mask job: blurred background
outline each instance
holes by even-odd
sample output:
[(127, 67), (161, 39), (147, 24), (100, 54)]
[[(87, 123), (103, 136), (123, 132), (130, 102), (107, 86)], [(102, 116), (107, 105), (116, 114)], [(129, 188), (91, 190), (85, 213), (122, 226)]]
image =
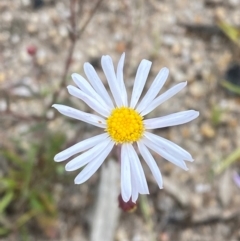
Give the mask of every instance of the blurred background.
[[(0, 240), (36, 240), (103, 241), (168, 241), (172, 240), (185, 241), (240, 240), (240, 128), (239, 124), (240, 110), (240, 0), (147, 0), (91, 0), (0, 0)], [(165, 66), (170, 69), (170, 75), (161, 92), (182, 81), (188, 81), (188, 86), (176, 96), (150, 113), (149, 117), (161, 116), (182, 110), (193, 109), (200, 111), (200, 117), (186, 125), (156, 130), (154, 133), (169, 139), (188, 150), (196, 161), (188, 164), (189, 171), (185, 172), (153, 153), (163, 175), (164, 190), (159, 189), (147, 166), (143, 164), (150, 190), (150, 195), (140, 197), (135, 212), (124, 212), (118, 208), (119, 180), (120, 171), (114, 155), (109, 157), (99, 171), (83, 185), (75, 185), (73, 181), (78, 172), (67, 173), (64, 168), (64, 163), (55, 163), (53, 159), (54, 155), (77, 142), (100, 133), (100, 129), (76, 120), (64, 117), (50, 107), (55, 103), (68, 105), (90, 113), (91, 109), (78, 99), (69, 96), (65, 87), (73, 83), (70, 76), (74, 71), (84, 76), (83, 67), (84, 62), (90, 62), (96, 69), (106, 85), (106, 81), (101, 68), (100, 60), (102, 55), (110, 54), (116, 66), (122, 52), (126, 52), (126, 60), (124, 70), (124, 79), (130, 95), (138, 65), (143, 58), (150, 60), (153, 64), (145, 89), (149, 87), (160, 69)]]

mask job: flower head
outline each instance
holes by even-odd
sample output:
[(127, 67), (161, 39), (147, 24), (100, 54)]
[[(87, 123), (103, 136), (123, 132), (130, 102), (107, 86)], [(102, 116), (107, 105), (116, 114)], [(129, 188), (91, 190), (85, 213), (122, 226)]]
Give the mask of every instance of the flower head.
[(199, 112), (192, 110), (183, 111), (161, 117), (144, 120), (145, 115), (176, 94), (186, 86), (187, 82), (179, 83), (162, 94), (158, 96), (158, 94), (166, 80), (169, 72), (167, 68), (161, 69), (144, 97), (139, 101), (151, 67), (151, 62), (147, 60), (142, 60), (138, 68), (130, 101), (128, 101), (127, 93), (123, 79), (123, 69), (125, 54), (122, 54), (115, 73), (112, 59), (108, 56), (103, 56), (101, 60), (102, 67), (108, 82), (114, 101), (113, 102), (106, 89), (93, 67), (88, 63), (84, 63), (84, 70), (89, 82), (81, 76), (73, 73), (72, 77), (77, 87), (71, 86), (67, 87), (70, 94), (82, 100), (90, 107), (100, 115), (97, 115), (88, 113), (63, 105), (54, 104), (53, 107), (66, 116), (74, 118), (102, 128), (104, 133), (85, 140), (80, 142), (57, 154), (53, 159), (57, 162), (61, 162), (78, 153), (84, 152), (66, 164), (65, 169), (68, 171), (73, 171), (85, 166), (75, 179), (75, 184), (81, 184), (91, 177), (101, 165), (111, 151), (115, 144), (121, 145), (121, 193), (123, 201), (128, 202), (131, 198), (132, 202), (136, 202), (139, 194), (148, 194), (149, 192), (144, 172), (138, 156), (133, 146), (133, 142), (137, 144), (139, 152), (149, 167), (158, 184), (159, 188), (163, 187), (162, 177), (159, 169), (149, 149), (154, 151), (164, 158), (185, 170), (188, 170), (185, 161), (193, 161), (192, 157), (188, 152), (172, 142), (149, 132), (147, 130), (178, 125), (186, 123), (198, 117)]

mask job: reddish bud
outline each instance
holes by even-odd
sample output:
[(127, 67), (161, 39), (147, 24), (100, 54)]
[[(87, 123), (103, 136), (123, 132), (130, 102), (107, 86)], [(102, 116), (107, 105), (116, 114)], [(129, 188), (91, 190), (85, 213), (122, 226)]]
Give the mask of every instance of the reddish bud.
[(122, 198), (121, 194), (119, 194), (118, 199), (119, 205), (119, 209), (120, 207), (123, 211), (128, 212), (134, 212), (136, 209), (137, 208), (137, 204), (131, 201), (131, 199), (127, 202), (125, 202)]
[(35, 55), (37, 51), (37, 50), (36, 46), (32, 45), (30, 45), (27, 47), (27, 51), (30, 56), (35, 56)]

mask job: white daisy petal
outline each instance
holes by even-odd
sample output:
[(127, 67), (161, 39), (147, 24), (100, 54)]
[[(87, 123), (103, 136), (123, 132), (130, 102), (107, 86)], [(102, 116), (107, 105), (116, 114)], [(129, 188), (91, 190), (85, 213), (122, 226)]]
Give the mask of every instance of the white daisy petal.
[(131, 174), (130, 161), (128, 155), (127, 144), (123, 144), (121, 148), (121, 193), (122, 199), (126, 202), (128, 202), (131, 196), (132, 191), (131, 180)]
[(167, 160), (176, 165), (187, 171), (188, 169), (185, 163), (182, 159), (178, 159), (173, 156), (170, 154), (164, 149), (158, 146), (153, 142), (150, 140), (146, 138), (141, 139), (146, 146), (154, 151)]
[(174, 86), (159, 96), (155, 99), (147, 106), (141, 111), (141, 115), (143, 116), (149, 113), (158, 106), (175, 95), (184, 88), (187, 84), (187, 82), (182, 82), (184, 83), (180, 83)]
[(79, 89), (71, 85), (67, 87), (69, 93), (74, 96), (80, 99), (86, 103), (87, 105), (100, 114), (106, 117), (108, 117), (110, 113), (110, 108), (108, 109), (104, 108), (101, 104), (90, 96), (86, 94), (82, 91)]
[(108, 156), (114, 145), (115, 144), (111, 141), (109, 145), (93, 160), (76, 176), (75, 181), (74, 179), (75, 184), (81, 184), (89, 179), (97, 170), (102, 164), (106, 158)]
[(81, 75), (74, 73), (73, 75), (72, 73), (72, 78), (76, 85), (84, 92), (88, 95), (97, 100), (102, 105), (106, 108), (108, 109), (108, 107), (104, 100), (100, 97), (100, 95), (96, 93), (96, 92), (88, 82), (88, 81), (81, 76)]
[(179, 125), (184, 124), (193, 120), (199, 116), (199, 112), (194, 110), (187, 110), (189, 111), (184, 111), (171, 114), (166, 116), (150, 119), (144, 120), (144, 124), (146, 129), (151, 129), (162, 128), (166, 127)]
[(108, 138), (107, 139), (96, 145), (91, 149), (76, 157), (69, 162), (67, 163), (65, 167), (66, 171), (74, 171), (82, 167), (91, 161), (99, 156), (110, 142), (112, 141), (110, 140), (112, 139)]
[(136, 109), (139, 113), (140, 112), (146, 108), (152, 101), (157, 95), (166, 81), (169, 73), (169, 70), (165, 67), (163, 68), (162, 68), (154, 80), (151, 86), (144, 97), (143, 98), (140, 102)]
[(89, 81), (93, 87), (96, 91), (102, 98), (107, 104), (111, 109), (114, 108), (113, 102), (112, 101), (101, 80), (93, 67), (90, 63), (85, 63), (84, 66), (84, 70), (87, 77)]
[(186, 161), (190, 161), (190, 162), (194, 161), (190, 153), (185, 150), (176, 144), (168, 140), (154, 134), (147, 132), (145, 132), (144, 135), (146, 137), (150, 140), (152, 140), (156, 145), (161, 147), (165, 149), (174, 156), (177, 157), (178, 157)]
[(106, 120), (96, 115), (84, 112), (81, 111), (68, 106), (57, 104), (52, 105), (52, 107), (53, 107), (59, 111), (62, 114), (69, 117), (80, 120), (93, 125), (97, 126), (101, 128), (106, 128)]
[(136, 170), (133, 170), (131, 165), (130, 164), (131, 172), (131, 177), (132, 191), (132, 195), (131, 193), (132, 198), (132, 202), (136, 203), (136, 199), (137, 200), (139, 195), (137, 181), (137, 177), (135, 171)]
[(107, 132), (102, 134), (98, 135), (87, 139), (76, 144), (55, 155), (54, 160), (54, 161), (59, 162), (63, 161), (74, 155), (78, 153), (86, 150), (90, 148), (91, 148), (99, 143), (103, 142), (108, 136)]
[(123, 104), (124, 106), (128, 106), (127, 94), (123, 78), (123, 69), (124, 65), (125, 53), (123, 53), (119, 61), (117, 68), (117, 78), (120, 88), (122, 95), (121, 94)]
[(103, 56), (101, 60), (102, 67), (108, 82), (110, 88), (113, 96), (115, 100), (116, 104), (118, 107), (123, 106), (123, 105), (120, 88), (118, 83), (117, 80), (112, 60), (110, 56)]
[(131, 144), (127, 144), (127, 148), (130, 161), (131, 169), (132, 170), (134, 170), (134, 174), (136, 175), (137, 180), (138, 192), (141, 194), (149, 194), (148, 186), (147, 184), (145, 175), (141, 164), (137, 154), (136, 153), (132, 145)]
[(163, 182), (161, 173), (154, 159), (149, 151), (145, 145), (140, 141), (137, 142), (139, 151), (147, 164), (149, 167), (155, 179), (156, 180), (159, 187), (161, 190), (163, 187)]
[(131, 108), (135, 108), (136, 105), (141, 95), (145, 84), (152, 64), (153, 63), (147, 60), (143, 59), (140, 64), (138, 68), (134, 83), (134, 85), (131, 99), (130, 106)]

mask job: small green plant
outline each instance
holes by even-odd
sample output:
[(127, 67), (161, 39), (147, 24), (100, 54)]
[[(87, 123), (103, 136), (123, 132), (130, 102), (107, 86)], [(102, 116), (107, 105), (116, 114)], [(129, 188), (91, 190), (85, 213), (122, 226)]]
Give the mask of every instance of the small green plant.
[(31, 142), (27, 148), (23, 148), (19, 143), (16, 145), (14, 150), (5, 148), (0, 153), (7, 162), (8, 165), (7, 172), (3, 177), (0, 177), (0, 236), (5, 235), (12, 231), (21, 230), (21, 228), (31, 220), (37, 221), (39, 226), (44, 228), (44, 224), (48, 224), (48, 226), (55, 223), (57, 211), (54, 199), (52, 193), (53, 189), (52, 185), (60, 175), (59, 167), (57, 169), (53, 161), (54, 154), (59, 151), (66, 138), (63, 134), (45, 131), (41, 133), (41, 138), (37, 138), (38, 142)]
[(235, 93), (236, 94), (240, 95), (240, 88), (239, 86), (232, 83), (228, 81), (224, 80), (221, 82), (221, 84), (222, 86), (231, 92)]
[(218, 126), (220, 124), (222, 117), (223, 112), (224, 114), (224, 110), (223, 110), (218, 106), (213, 106), (211, 110), (211, 121), (214, 126)]
[(221, 173), (231, 166), (233, 163), (240, 160), (240, 148), (238, 148), (231, 153), (224, 159), (217, 163), (214, 168), (214, 173), (217, 175)]
[(218, 21), (217, 24), (218, 26), (227, 37), (234, 43), (238, 46), (240, 47), (240, 31), (239, 27), (236, 27), (229, 24), (223, 21)]

